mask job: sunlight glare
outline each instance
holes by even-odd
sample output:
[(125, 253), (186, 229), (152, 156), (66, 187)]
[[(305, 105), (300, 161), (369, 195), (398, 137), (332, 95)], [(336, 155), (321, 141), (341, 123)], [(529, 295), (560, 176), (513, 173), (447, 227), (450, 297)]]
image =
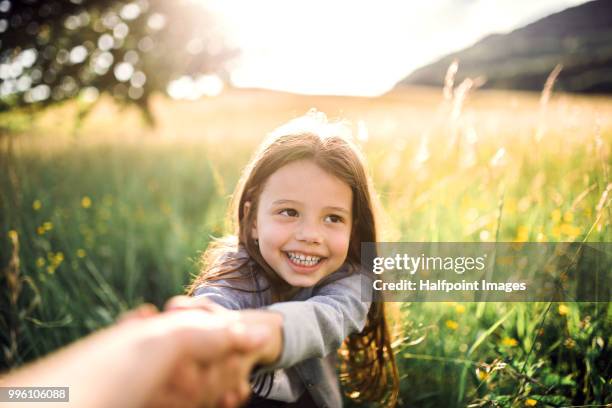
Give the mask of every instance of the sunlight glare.
[(315, 0), (307, 2), (286, 2), (275, 0), (246, 1), (236, 0), (190, 0), (201, 4), (219, 20), (229, 44), (241, 49), (241, 55), (232, 65), (231, 82), (238, 87), (266, 88), (306, 94), (329, 94), (374, 96), (386, 92), (412, 71), (449, 53), (469, 46), (491, 32), (506, 32), (550, 13), (584, 1), (580, 0), (542, 0), (535, 4), (522, 0), (500, 0), (493, 4), (489, 1), (454, 2), (450, 0), (434, 0), (427, 2), (399, 2), (392, 0), (353, 2), (345, 0), (330, 2)]

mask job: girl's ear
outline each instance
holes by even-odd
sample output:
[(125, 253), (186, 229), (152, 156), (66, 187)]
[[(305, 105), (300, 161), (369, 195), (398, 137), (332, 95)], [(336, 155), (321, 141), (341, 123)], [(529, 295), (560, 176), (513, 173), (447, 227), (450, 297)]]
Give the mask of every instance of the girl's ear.
[[(251, 233), (253, 239), (258, 239), (256, 217), (253, 219), (253, 223)], [(244, 217), (247, 218), (249, 214), (251, 207), (251, 202), (247, 200), (244, 204)]]

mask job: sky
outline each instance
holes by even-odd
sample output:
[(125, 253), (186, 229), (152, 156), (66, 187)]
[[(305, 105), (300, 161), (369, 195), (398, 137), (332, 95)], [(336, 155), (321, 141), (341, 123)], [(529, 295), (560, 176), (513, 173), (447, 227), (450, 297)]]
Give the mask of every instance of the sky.
[(415, 69), (454, 51), (468, 47), (488, 34), (509, 32), (550, 14), (584, 2), (584, 0), (436, 0), (422, 1), (382, 0), (372, 1), (318, 0), (298, 1), (260, 0), (256, 1), (220, 0), (202, 0), (218, 19), (229, 42), (241, 49), (241, 55), (233, 64), (231, 79), (234, 86), (272, 89), (307, 94), (325, 94), (375, 96), (384, 93)]

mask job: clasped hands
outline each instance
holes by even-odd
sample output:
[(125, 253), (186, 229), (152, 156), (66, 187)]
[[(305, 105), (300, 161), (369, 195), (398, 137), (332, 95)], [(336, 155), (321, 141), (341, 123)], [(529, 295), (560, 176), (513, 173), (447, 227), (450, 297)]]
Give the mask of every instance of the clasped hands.
[(207, 407), (234, 408), (246, 402), (251, 392), (248, 378), (254, 366), (273, 363), (279, 358), (282, 347), (282, 316), (278, 313), (259, 310), (229, 311), (204, 299), (180, 296), (170, 299), (161, 313), (152, 305), (144, 305), (124, 315), (118, 323), (83, 338), (34, 362), (0, 375), (0, 386), (13, 387), (67, 387), (69, 391), (69, 403), (49, 403), (44, 406), (103, 408), (109, 407), (138, 408)]
[(141, 363), (145, 371), (149, 366), (157, 384), (143, 405), (149, 408), (166, 407), (214, 407), (231, 408), (240, 406), (249, 398), (251, 391), (248, 378), (255, 365), (269, 364), (278, 359), (282, 346), (282, 318), (278, 313), (256, 310), (230, 311), (203, 298), (193, 298), (185, 296), (176, 296), (167, 302), (161, 314), (153, 305), (144, 305), (122, 316), (119, 326), (151, 332), (146, 337), (156, 351), (148, 352), (149, 358)]

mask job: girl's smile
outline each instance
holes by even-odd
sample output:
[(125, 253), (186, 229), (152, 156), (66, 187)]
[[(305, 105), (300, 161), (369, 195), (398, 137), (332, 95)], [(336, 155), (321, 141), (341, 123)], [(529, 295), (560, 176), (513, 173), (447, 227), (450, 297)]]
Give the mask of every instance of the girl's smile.
[(312, 255), (306, 255), (302, 253), (298, 252), (290, 251), (292, 252), (284, 252), (287, 257), (288, 261), (295, 271), (299, 273), (310, 273), (316, 271), (319, 266), (324, 262), (326, 258), (320, 256)]
[(339, 269), (346, 260), (350, 241), (352, 222), (352, 191), (350, 186), (309, 160), (299, 160), (281, 167), (268, 178), (259, 197), (256, 220), (252, 233), (254, 238), (258, 240), (261, 254), (265, 260), (280, 277), (293, 286), (300, 287), (313, 286), (323, 278)]

